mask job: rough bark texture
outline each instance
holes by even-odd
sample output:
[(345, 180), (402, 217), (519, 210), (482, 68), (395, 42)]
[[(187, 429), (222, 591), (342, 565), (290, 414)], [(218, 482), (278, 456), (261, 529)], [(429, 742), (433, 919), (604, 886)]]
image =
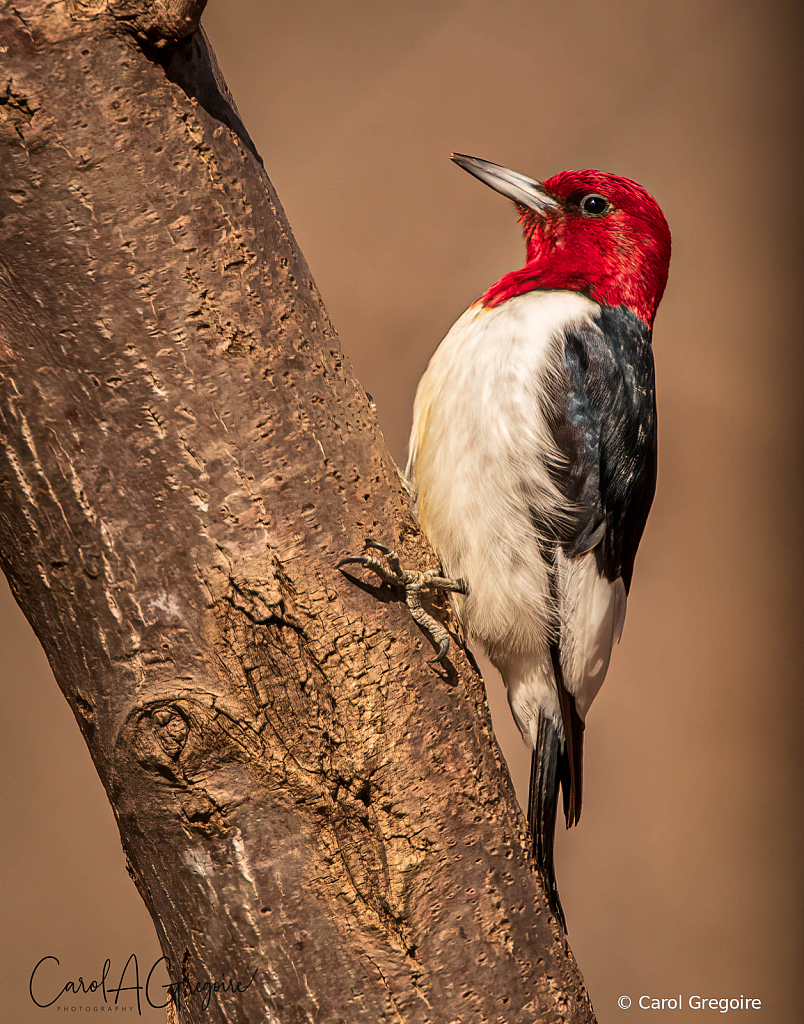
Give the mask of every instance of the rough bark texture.
[(430, 647), (390, 590), (347, 582), (334, 565), (371, 536), (396, 546), (410, 565), (433, 561), (402, 494), (367, 397), (351, 373), (283, 213), (197, 26), (203, 2), (19, 2), (0, 6), (0, 149), (2, 164), (0, 247), (0, 537), (2, 565), (74, 712), (115, 812), (133, 877), (152, 915), (175, 980), (256, 980), (242, 994), (216, 993), (206, 1011), (197, 997), (183, 1002), (182, 1021), (592, 1021), (592, 1011), (569, 948), (550, 916), (527, 850), (526, 828), (490, 728), (481, 681), (457, 644), (449, 672), (429, 666)]

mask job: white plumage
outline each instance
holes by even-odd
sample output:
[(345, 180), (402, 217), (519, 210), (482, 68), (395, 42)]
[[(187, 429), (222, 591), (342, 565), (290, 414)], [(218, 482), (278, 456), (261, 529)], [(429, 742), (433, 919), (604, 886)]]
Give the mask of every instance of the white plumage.
[(551, 594), (545, 537), (538, 536), (533, 510), (541, 521), (559, 522), (573, 511), (549, 474), (548, 463), (561, 461), (545, 416), (552, 402), (558, 401), (565, 331), (571, 325), (596, 330), (597, 304), (578, 292), (534, 290), (491, 308), (476, 303), (456, 322), (435, 353), (417, 389), (407, 473), (416, 494), (420, 521), (448, 576), (467, 581), (468, 595), (454, 597), (457, 612), (468, 634), (481, 643), (505, 680), (512, 712), (525, 739), (534, 748), (539, 713), (551, 718), (560, 736), (563, 730), (549, 645), (561, 631), (561, 659), (566, 689), (574, 696), (578, 712), (583, 719), (606, 674), (612, 646), (621, 633), (627, 596), (621, 579), (611, 583), (598, 574), (594, 550), (569, 560), (557, 551), (557, 598)]

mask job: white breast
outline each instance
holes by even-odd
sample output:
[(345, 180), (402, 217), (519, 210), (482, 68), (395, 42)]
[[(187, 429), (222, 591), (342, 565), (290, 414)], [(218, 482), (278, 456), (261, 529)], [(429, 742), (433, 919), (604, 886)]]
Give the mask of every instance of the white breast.
[[(550, 598), (547, 569), (531, 512), (535, 507), (549, 518), (562, 515), (567, 503), (547, 473), (548, 460), (559, 457), (543, 415), (544, 396), (556, 379), (566, 327), (590, 321), (598, 306), (578, 292), (533, 291), (490, 309), (475, 304), (457, 321), (435, 353), (418, 387), (407, 472), (417, 492), (420, 522), (450, 576), (466, 579), (470, 593), (455, 603), (467, 630), (481, 642), (505, 676), (513, 709), (522, 730), (528, 734), (533, 704), (542, 706), (554, 700), (547, 645), (556, 628), (556, 609)], [(565, 574), (581, 615), (589, 611), (608, 639), (603, 674), (608, 663), (613, 627), (605, 593), (587, 573)], [(583, 689), (585, 651), (597, 645), (579, 621), (572, 635), (575, 666), (566, 682), (571, 691)], [(598, 664), (595, 691), (603, 679)], [(601, 661), (599, 652), (589, 652), (593, 660)]]

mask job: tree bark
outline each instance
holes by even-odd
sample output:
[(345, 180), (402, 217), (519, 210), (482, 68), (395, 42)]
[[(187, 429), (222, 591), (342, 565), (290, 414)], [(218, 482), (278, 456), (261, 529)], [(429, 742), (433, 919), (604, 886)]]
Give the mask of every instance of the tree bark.
[(0, 235), (0, 540), (4, 570), (71, 706), (113, 807), (132, 875), (154, 920), (174, 982), (253, 982), (241, 992), (215, 991), (207, 1008), (184, 988), (182, 1021), (592, 1022), (592, 1010), (569, 948), (549, 912), (528, 852), (527, 830), (493, 735), (480, 678), (458, 643), (446, 671), (427, 663), (433, 651), (391, 589), (347, 580), (335, 564), (371, 536), (396, 548), (407, 565), (425, 568), (434, 561), (406, 502), (367, 397), (351, 372), (276, 197), (197, 24), (204, 4), (193, 0), (19, 0), (0, 6), (0, 141), (3, 175)]

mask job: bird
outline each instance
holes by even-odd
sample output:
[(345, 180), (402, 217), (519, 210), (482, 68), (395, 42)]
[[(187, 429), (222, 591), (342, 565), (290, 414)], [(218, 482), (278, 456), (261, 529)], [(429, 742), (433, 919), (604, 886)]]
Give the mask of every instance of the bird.
[[(453, 325), (433, 355), (416, 391), (406, 474), (421, 526), (442, 565), (429, 579), (449, 591), (464, 634), (479, 644), (502, 675), (515, 722), (532, 753), (528, 813), (534, 856), (552, 910), (565, 931), (567, 926), (556, 884), (553, 850), (559, 791), (568, 828), (578, 822), (582, 808), (584, 731), (587, 713), (606, 676), (613, 646), (621, 637), (637, 550), (654, 496), (657, 470), (657, 432), (652, 335), (654, 318), (666, 286), (671, 252), (671, 232), (657, 201), (637, 182), (598, 170), (565, 170), (541, 182), (493, 162), (456, 153), (451, 160), (515, 204), (526, 245), (525, 265), (499, 278)], [(382, 553), (396, 559), (392, 551), (375, 543)]]

